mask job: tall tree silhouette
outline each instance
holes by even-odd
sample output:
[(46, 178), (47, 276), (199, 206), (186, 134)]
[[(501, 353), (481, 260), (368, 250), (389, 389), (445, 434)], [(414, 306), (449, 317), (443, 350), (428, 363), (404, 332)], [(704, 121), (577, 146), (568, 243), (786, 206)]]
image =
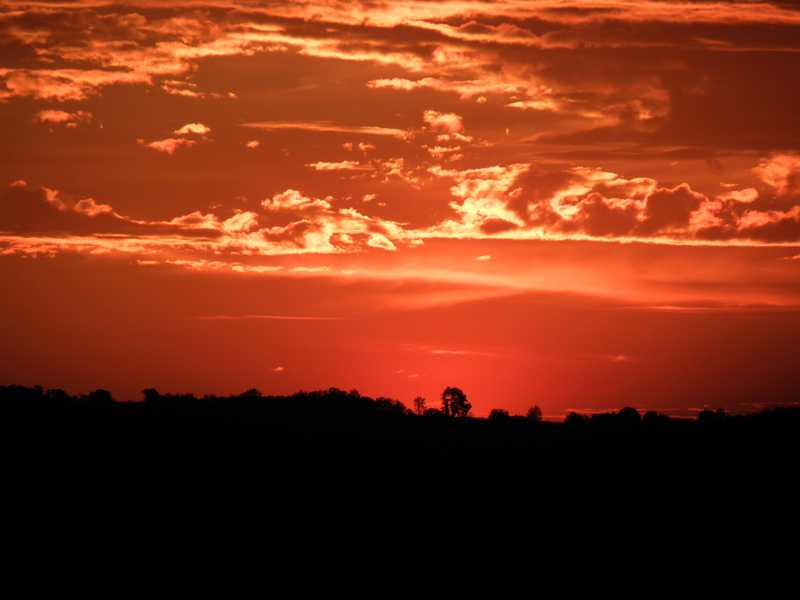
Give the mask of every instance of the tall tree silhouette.
[(416, 414), (421, 415), (425, 414), (426, 406), (426, 398), (419, 396), (414, 399), (414, 409)]
[(465, 393), (460, 388), (454, 387), (446, 387), (442, 393), (441, 397), (442, 401), (443, 412), (446, 416), (457, 417), (467, 417), (472, 406), (468, 401)]

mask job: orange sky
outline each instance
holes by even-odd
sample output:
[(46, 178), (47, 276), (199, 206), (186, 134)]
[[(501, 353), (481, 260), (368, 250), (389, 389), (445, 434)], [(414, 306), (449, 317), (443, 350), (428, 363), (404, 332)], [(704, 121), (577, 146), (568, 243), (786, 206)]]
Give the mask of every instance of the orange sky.
[(522, 413), (534, 402), (554, 417), (569, 409), (596, 410), (631, 405), (683, 414), (706, 405), (743, 409), (796, 400), (800, 382), (794, 351), (800, 331), (800, 90), (800, 2), (495, 1), (277, 2), (233, 0), (0, 1), (0, 279), (0, 382), (64, 387), (75, 393), (102, 385), (122, 398), (138, 398), (144, 386), (166, 391), (237, 392), (253, 386), (274, 393), (333, 386), (410, 401), (418, 394), (433, 400), (447, 384), (463, 387), (479, 414), (498, 406)]

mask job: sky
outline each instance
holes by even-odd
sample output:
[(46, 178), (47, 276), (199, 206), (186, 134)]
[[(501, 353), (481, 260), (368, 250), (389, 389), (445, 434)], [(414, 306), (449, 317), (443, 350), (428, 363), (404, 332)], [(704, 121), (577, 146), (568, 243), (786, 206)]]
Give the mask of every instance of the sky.
[(569, 410), (602, 411), (626, 406), (685, 415), (709, 406), (741, 411), (800, 401), (797, 343), (800, 331), (800, 2), (569, 0), (294, 2), (246, 0), (0, 1), (0, 382), (61, 387), (74, 393), (104, 387), (121, 399), (139, 399), (145, 386), (165, 392), (236, 393), (254, 387), (271, 394), (334, 387), (397, 398), (410, 407), (420, 394), (434, 407), (444, 386), (462, 387), (479, 415), (499, 407), (523, 415), (535, 403), (554, 419)]

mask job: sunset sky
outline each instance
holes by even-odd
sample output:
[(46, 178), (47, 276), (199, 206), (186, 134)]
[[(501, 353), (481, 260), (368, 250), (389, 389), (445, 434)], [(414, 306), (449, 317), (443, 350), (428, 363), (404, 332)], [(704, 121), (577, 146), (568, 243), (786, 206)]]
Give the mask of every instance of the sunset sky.
[(0, 1), (0, 382), (84, 390), (104, 387), (121, 399), (139, 399), (144, 386), (167, 392), (232, 393), (255, 387), (269, 394), (334, 386), (401, 399), (408, 407), (419, 394), (435, 405), (444, 386), (463, 387), (479, 415), (499, 406), (520, 414), (537, 403), (548, 416), (632, 406), (684, 415), (705, 406), (745, 410), (800, 400), (800, 2), (689, 2), (625, 0), (369, 1), (291, 2), (248, 0)]

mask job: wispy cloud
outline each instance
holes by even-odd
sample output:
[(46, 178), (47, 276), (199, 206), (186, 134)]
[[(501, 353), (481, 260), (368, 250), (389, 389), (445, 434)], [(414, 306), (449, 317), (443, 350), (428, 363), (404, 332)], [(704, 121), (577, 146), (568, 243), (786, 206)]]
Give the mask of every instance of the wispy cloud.
[(454, 356), (482, 356), (486, 357), (493, 356), (497, 356), (496, 354), (488, 352), (473, 351), (469, 350), (451, 349), (443, 349), (439, 348), (430, 350), (430, 353), (435, 355)]
[(406, 131), (401, 129), (378, 126), (348, 125), (327, 121), (290, 122), (280, 121), (244, 122), (241, 127), (270, 131), (281, 130), (293, 130), (326, 133), (341, 133), (393, 137), (399, 139), (406, 139), (410, 134)]
[(221, 315), (197, 316), (192, 318), (196, 320), (213, 321), (261, 320), (276, 321), (330, 321), (341, 320), (343, 317), (326, 316), (290, 315), (256, 314), (250, 314), (246, 315)]

